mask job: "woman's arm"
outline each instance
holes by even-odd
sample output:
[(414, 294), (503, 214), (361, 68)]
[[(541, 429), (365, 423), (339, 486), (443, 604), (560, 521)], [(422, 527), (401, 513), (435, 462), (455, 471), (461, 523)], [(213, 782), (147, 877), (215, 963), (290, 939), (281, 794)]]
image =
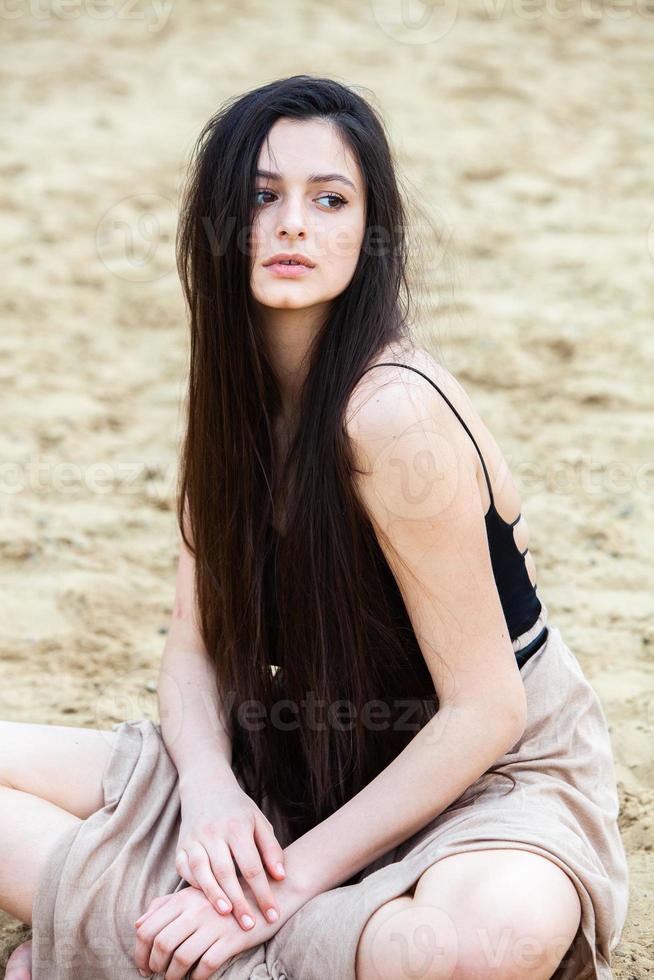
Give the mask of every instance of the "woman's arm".
[(520, 738), (526, 722), (526, 697), (492, 571), (473, 444), (451, 410), (429, 385), (398, 380), (392, 369), (378, 369), (386, 373), (368, 399), (360, 398), (348, 429), (357, 467), (365, 472), (356, 476), (356, 489), (399, 586), (439, 701), (439, 710), (389, 766), (335, 813), (285, 849), (289, 876), (300, 876), (310, 896), (342, 883), (435, 818)]
[[(232, 743), (225, 720), (223, 699), (218, 696), (214, 671), (199, 629), (197, 605), (195, 595), (195, 560), (182, 538), (180, 547), (173, 612), (161, 661), (158, 686), (158, 698), (162, 738), (179, 774), (179, 786), (182, 799), (188, 787), (201, 787), (209, 772), (213, 780), (224, 777), (227, 782), (237, 781), (232, 770)], [(186, 513), (185, 528), (192, 544), (193, 540)]]
[[(181, 876), (202, 892), (215, 908), (226, 899), (223, 911), (235, 915), (244, 929), (248, 929), (248, 919), (255, 920), (257, 906), (264, 915), (279, 913), (268, 876), (275, 880), (284, 878), (283, 851), (272, 826), (261, 810), (242, 788), (232, 768), (232, 745), (229, 730), (226, 698), (218, 693), (214, 670), (200, 634), (195, 593), (195, 567), (193, 557), (182, 540), (172, 620), (162, 659), (158, 688), (162, 737), (179, 775), (179, 791), (182, 811), (175, 866)], [(237, 873), (238, 869), (247, 877), (255, 903), (249, 904)]]
[(374, 779), (335, 813), (284, 849), (288, 877), (301, 888), (307, 899), (341, 884), (384, 853), (407, 839), (440, 813), (517, 741), (523, 730), (514, 705), (505, 702), (489, 703), (484, 707), (445, 705), (416, 735), (405, 749)]
[(205, 651), (198, 648), (196, 633), (186, 622), (173, 616), (167, 637), (161, 662), (158, 685), (158, 697), (161, 731), (166, 748), (179, 773), (179, 789), (182, 800), (189, 789), (202, 788), (209, 773), (212, 780), (223, 779), (229, 783), (237, 781), (231, 767), (232, 753), (231, 740), (222, 716), (222, 703), (218, 697), (213, 667)]

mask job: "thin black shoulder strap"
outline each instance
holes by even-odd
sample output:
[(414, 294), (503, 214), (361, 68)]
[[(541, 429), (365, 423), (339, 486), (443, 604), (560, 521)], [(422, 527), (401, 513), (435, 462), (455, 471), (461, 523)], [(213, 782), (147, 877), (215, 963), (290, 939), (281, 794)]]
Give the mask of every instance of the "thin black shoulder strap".
[(490, 498), (491, 506), (494, 506), (494, 499), (491, 485), (486, 465), (478, 445), (473, 435), (465, 421), (450, 400), (436, 383), (427, 375), (418, 369), (406, 364), (398, 362), (378, 362), (363, 370), (362, 375), (376, 366), (397, 366), (406, 368), (419, 374), (429, 382), (442, 396), (459, 419), (474, 444), (482, 464)]

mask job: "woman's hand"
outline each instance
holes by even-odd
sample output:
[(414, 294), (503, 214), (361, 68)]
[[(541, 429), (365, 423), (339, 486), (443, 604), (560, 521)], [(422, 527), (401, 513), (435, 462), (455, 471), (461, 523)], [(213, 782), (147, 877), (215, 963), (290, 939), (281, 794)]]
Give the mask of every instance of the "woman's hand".
[[(182, 980), (191, 969), (190, 980), (206, 980), (230, 958), (271, 938), (278, 930), (310, 897), (284, 882), (276, 885), (275, 889), (282, 906), (279, 919), (272, 925), (262, 919), (252, 928), (245, 933), (232, 915), (220, 916), (202, 891), (194, 887), (186, 887), (175, 893), (155, 898), (144, 915), (137, 921), (135, 953), (135, 963), (138, 970), (148, 976), (154, 973), (163, 973), (166, 980)], [(247, 890), (249, 886), (243, 881), (243, 887)]]
[[(202, 791), (195, 787), (182, 796), (182, 814), (175, 861), (177, 873), (196, 889), (200, 889), (219, 914), (228, 916), (231, 912), (246, 931), (256, 926), (256, 904), (270, 922), (276, 922), (279, 911), (274, 900), (266, 870), (278, 881), (284, 881), (284, 852), (276, 838), (273, 825), (235, 779), (233, 783), (219, 784), (214, 787), (208, 781)], [(251, 888), (255, 901), (251, 905), (246, 901), (237, 873), (238, 868)]]

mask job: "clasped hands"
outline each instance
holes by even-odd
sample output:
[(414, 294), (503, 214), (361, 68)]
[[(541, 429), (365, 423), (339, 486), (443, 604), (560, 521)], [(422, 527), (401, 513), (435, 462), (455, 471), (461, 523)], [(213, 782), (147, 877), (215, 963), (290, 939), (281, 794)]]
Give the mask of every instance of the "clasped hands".
[[(176, 855), (176, 870), (189, 885), (176, 892), (156, 897), (136, 922), (135, 963), (141, 975), (163, 974), (166, 980), (182, 980), (188, 973), (191, 980), (206, 980), (230, 958), (271, 938), (292, 915), (312, 897), (309, 884), (297, 867), (285, 868), (293, 847), (284, 851), (277, 840), (273, 826), (260, 809), (233, 780), (225, 784), (204, 786), (203, 793), (190, 795), (183, 800), (181, 824)], [(263, 916), (272, 908), (278, 915), (272, 923)], [(246, 871), (247, 877), (237, 872), (237, 867)]]
[[(251, 929), (244, 930), (233, 913), (219, 913), (201, 889), (190, 885), (174, 893), (155, 898), (136, 924), (135, 964), (144, 975), (163, 974), (166, 980), (182, 980), (192, 968), (189, 980), (206, 980), (231, 957), (270, 939), (306, 900), (303, 896), (286, 882), (275, 884), (275, 894), (281, 911), (276, 922), (270, 924), (260, 913)], [(248, 897), (250, 890), (243, 880), (241, 884)]]

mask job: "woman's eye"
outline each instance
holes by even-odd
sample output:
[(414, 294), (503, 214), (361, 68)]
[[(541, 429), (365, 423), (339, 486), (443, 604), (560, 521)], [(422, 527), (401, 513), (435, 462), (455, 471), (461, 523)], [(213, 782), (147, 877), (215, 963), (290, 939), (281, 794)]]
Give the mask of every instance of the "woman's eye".
[(319, 200), (326, 198), (333, 199), (338, 203), (338, 207), (331, 207), (328, 209), (336, 210), (345, 205), (346, 201), (338, 195), (333, 193), (328, 193), (320, 196), (318, 199)]
[(258, 195), (263, 194), (271, 195), (274, 196), (274, 193), (268, 190), (257, 190), (259, 191), (255, 191), (254, 198), (255, 196), (255, 202), (258, 203), (262, 203), (257, 201), (256, 200)]

